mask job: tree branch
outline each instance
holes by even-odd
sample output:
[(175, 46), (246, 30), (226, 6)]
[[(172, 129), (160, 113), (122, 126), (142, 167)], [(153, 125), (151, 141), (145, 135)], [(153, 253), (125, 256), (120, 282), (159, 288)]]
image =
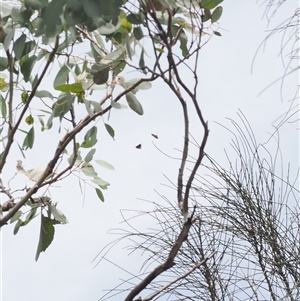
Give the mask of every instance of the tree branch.
[[(35, 86), (34, 86), (32, 91), (29, 96), (27, 101), (22, 111), (18, 120), (9, 133), (7, 143), (1, 157), (0, 158), (0, 174), (6, 162), (6, 159), (9, 153), (9, 152), (14, 140), (14, 136), (19, 127), (20, 124), (28, 108), (31, 101), (35, 95), (36, 91), (45, 75), (56, 53), (57, 49), (59, 45), (59, 36), (57, 36), (56, 39), (54, 47), (52, 51), (49, 56), (48, 60), (43, 70), (41, 75), (37, 81)], [(11, 90), (10, 93), (12, 93)]]
[(165, 271), (169, 269), (174, 266), (174, 260), (177, 255), (180, 248), (183, 242), (187, 239), (190, 228), (195, 220), (188, 219), (185, 223), (179, 235), (170, 252), (168, 257), (164, 263), (158, 266), (151, 272), (133, 289), (131, 291), (125, 299), (125, 301), (132, 301), (134, 297), (135, 297), (143, 290), (157, 277)]

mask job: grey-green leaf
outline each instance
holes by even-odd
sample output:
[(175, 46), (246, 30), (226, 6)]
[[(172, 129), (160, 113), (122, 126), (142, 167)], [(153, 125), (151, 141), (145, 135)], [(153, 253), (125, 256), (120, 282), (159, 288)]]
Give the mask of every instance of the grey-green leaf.
[(144, 50), (142, 49), (139, 62), (139, 66), (143, 71), (145, 75), (147, 72), (145, 66), (144, 54)]
[(21, 209), (20, 211), (19, 209), (10, 220), (10, 223), (12, 223), (16, 221), (21, 217), (22, 213)]
[(94, 126), (92, 128), (88, 130), (86, 134), (85, 133), (84, 141), (81, 145), (81, 147), (85, 148), (89, 148), (93, 146), (97, 143), (97, 128), (98, 127)]
[(115, 134), (114, 130), (110, 125), (105, 123), (105, 125), (106, 129), (111, 137), (114, 138)]
[(104, 198), (103, 194), (101, 190), (97, 188), (95, 188), (98, 198), (103, 202), (104, 202)]
[(5, 57), (0, 57), (0, 72), (6, 70), (8, 66), (8, 59)]
[(222, 6), (218, 6), (213, 12), (211, 17), (211, 21), (212, 23), (216, 22), (221, 18), (223, 10), (223, 7)]
[(95, 160), (95, 162), (99, 164), (101, 166), (108, 169), (113, 170), (114, 170), (114, 167), (110, 164), (105, 161), (101, 160)]
[(50, 218), (46, 217), (42, 214), (41, 217), (41, 221), (40, 236), (35, 259), (37, 261), (41, 252), (44, 252), (49, 246), (53, 240), (55, 231), (52, 220)]
[(73, 99), (70, 93), (62, 93), (59, 97), (57, 101), (53, 104), (52, 108), (53, 112), (53, 117), (58, 117), (62, 118), (70, 109), (73, 103)]
[(6, 52), (9, 48), (11, 42), (14, 36), (14, 31), (15, 33), (14, 29), (10, 29), (8, 33), (6, 33), (5, 40), (4, 38), (3, 45)]
[(113, 101), (111, 101), (111, 106), (116, 109), (126, 109), (129, 107), (127, 105), (121, 104), (117, 102)]
[(23, 221), (20, 219), (18, 219), (18, 221), (15, 225), (13, 232), (13, 233), (15, 236), (18, 232), (20, 228), (20, 227), (24, 225)]
[(23, 62), (22, 61), (21, 67), (21, 71), (23, 75), (25, 83), (26, 82), (28, 82), (32, 74), (32, 70), (36, 61), (37, 61), (37, 56), (34, 55), (30, 57)]
[(53, 83), (53, 87), (55, 88), (60, 85), (63, 84), (65, 84), (67, 80), (68, 75), (70, 71), (69, 67), (65, 65), (64, 65), (57, 74), (55, 78)]
[(28, 148), (32, 149), (34, 142), (34, 127), (32, 127), (27, 134), (24, 140), (23, 144), (22, 149), (27, 150)]
[(53, 99), (53, 95), (48, 91), (44, 90), (39, 90), (41, 91), (36, 91), (35, 96), (41, 98), (48, 98)]
[(89, 163), (93, 158), (94, 153), (95, 155), (96, 149), (91, 149), (86, 156), (84, 160), (86, 163)]
[(64, 224), (68, 223), (68, 221), (66, 217), (55, 205), (51, 204), (49, 204), (49, 208), (51, 213), (56, 221), (60, 222), (58, 223)]
[(83, 163), (85, 164), (82, 164), (81, 169), (83, 173), (87, 176), (92, 177), (97, 177), (97, 174), (92, 165), (87, 163)]
[(143, 32), (140, 26), (137, 26), (139, 27), (135, 27), (133, 30), (133, 33), (136, 40), (140, 40), (142, 39), (144, 35), (143, 36)]
[(224, 1), (225, 0), (201, 0), (201, 7), (207, 9), (212, 9), (214, 8)]
[(110, 184), (99, 177), (97, 176), (96, 175), (92, 181), (94, 183), (98, 185), (103, 189), (106, 190)]
[(129, 106), (133, 111), (140, 115), (143, 115), (143, 109), (140, 103), (137, 99), (134, 93), (130, 92), (129, 91), (126, 95), (126, 99)]
[(7, 114), (7, 108), (5, 100), (1, 94), (0, 95), (0, 100), (1, 114), (3, 118), (6, 118)]
[(15, 55), (16, 60), (19, 60), (22, 56), (24, 50), (26, 38), (26, 36), (27, 35), (23, 34), (15, 41), (13, 48)]

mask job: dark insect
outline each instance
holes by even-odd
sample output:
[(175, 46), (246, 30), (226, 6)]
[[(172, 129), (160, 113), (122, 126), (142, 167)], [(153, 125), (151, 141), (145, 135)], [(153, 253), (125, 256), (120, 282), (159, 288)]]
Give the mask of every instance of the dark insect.
[(137, 149), (141, 149), (142, 147), (141, 143), (140, 145), (139, 143), (136, 147)]

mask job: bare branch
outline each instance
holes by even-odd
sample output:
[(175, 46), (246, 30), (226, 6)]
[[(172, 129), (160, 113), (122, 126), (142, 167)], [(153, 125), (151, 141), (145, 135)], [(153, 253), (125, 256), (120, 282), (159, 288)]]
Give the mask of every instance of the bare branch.
[(193, 221), (189, 218), (185, 223), (177, 239), (172, 248), (166, 261), (162, 264), (158, 266), (151, 272), (133, 289), (131, 291), (125, 299), (125, 301), (132, 301), (134, 297), (135, 297), (142, 291), (157, 277), (165, 271), (166, 271), (171, 268), (174, 264), (174, 260), (182, 244), (187, 238), (189, 230), (192, 225)]
[(198, 263), (192, 267), (189, 271), (177, 278), (168, 284), (162, 287), (156, 292), (145, 298), (139, 299), (142, 301), (147, 301), (151, 300), (163, 292), (169, 287), (177, 282), (182, 279), (184, 279), (197, 269), (202, 265), (216, 254), (216, 251), (214, 252), (203, 260)]

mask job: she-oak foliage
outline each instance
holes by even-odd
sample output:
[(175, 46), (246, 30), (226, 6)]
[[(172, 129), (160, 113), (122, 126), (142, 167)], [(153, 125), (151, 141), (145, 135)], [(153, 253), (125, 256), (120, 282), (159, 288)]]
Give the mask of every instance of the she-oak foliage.
[[(56, 182), (73, 173), (78, 173), (90, 179), (100, 200), (104, 201), (103, 191), (110, 185), (98, 175), (93, 163), (98, 163), (103, 167), (114, 169), (109, 163), (94, 158), (97, 141), (97, 127), (92, 125), (93, 121), (101, 118), (111, 110), (129, 108), (139, 115), (143, 115), (143, 108), (138, 95), (139, 91), (151, 88), (151, 83), (159, 77), (163, 79), (184, 106), (184, 101), (174, 87), (179, 86), (195, 98), (182, 82), (177, 72), (177, 68), (191, 57), (196, 56), (202, 44), (202, 35), (220, 35), (214, 23), (220, 19), (223, 10), (219, 4), (224, 0), (157, 0), (153, 1), (117, 0), (27, 0), (13, 2), (3, 0), (0, 24), (0, 69), (1, 73), (0, 80), (1, 137), (0, 172), (4, 176), (0, 183), (0, 188), (4, 201), (0, 208), (1, 226), (15, 223), (14, 234), (36, 217), (41, 218), (41, 228), (36, 257), (50, 245), (54, 237), (55, 224), (67, 224), (67, 219), (47, 193), (39, 194), (40, 189), (47, 188), (46, 192)], [(25, 175), (34, 184), (17, 193), (19, 187), (10, 187), (5, 176), (11, 157), (12, 146), (17, 146), (21, 156), (26, 160), (26, 153), (32, 149), (39, 149), (41, 142), (34, 138), (37, 132), (41, 135), (46, 131), (57, 131), (57, 125), (60, 139), (52, 142), (54, 156), (48, 159), (47, 167), (25, 170), (21, 160), (15, 163), (17, 172)], [(41, 88), (51, 68), (58, 71), (53, 81), (47, 90)], [(124, 69), (141, 74), (138, 79), (126, 79), (122, 73)], [(114, 127), (106, 122), (102, 124), (113, 139), (115, 136)], [(84, 46), (87, 51), (82, 55), (76, 55), (76, 49)], [(115, 86), (123, 87), (123, 92), (115, 92)], [(86, 117), (76, 118), (83, 109)], [(160, 62), (167, 62), (168, 67), (163, 69)], [(182, 56), (173, 56), (173, 49)], [(83, 139), (78, 136), (83, 131)], [(128, 106), (123, 104), (126, 99)]]

